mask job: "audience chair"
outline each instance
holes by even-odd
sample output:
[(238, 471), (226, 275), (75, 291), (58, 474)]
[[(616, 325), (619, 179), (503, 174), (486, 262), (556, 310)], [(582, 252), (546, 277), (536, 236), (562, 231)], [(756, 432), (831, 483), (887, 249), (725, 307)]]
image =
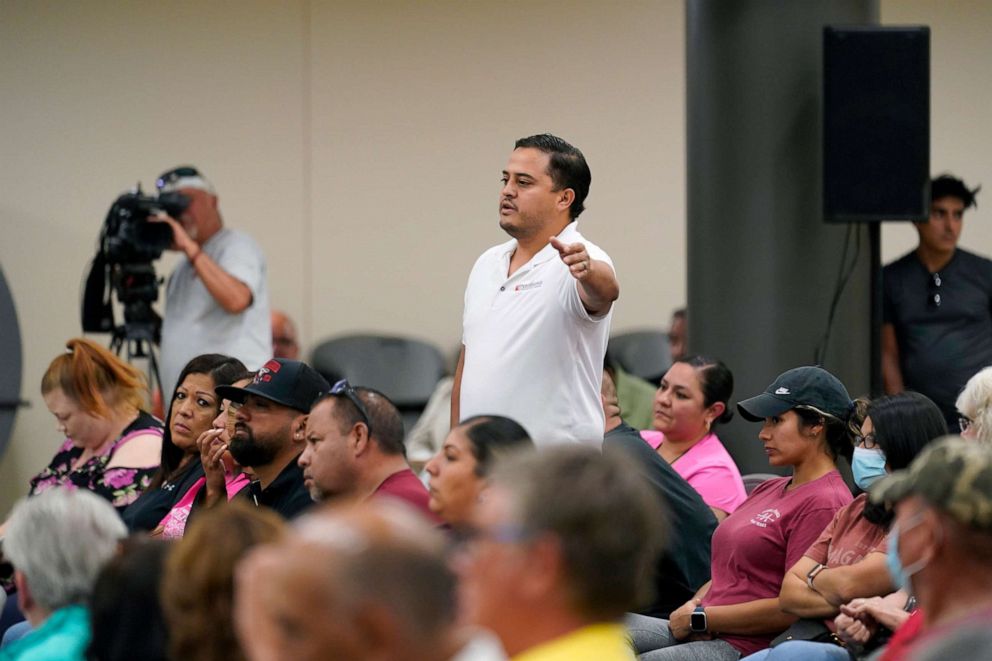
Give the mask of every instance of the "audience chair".
[(409, 338), (372, 335), (348, 335), (320, 342), (312, 352), (311, 365), (331, 383), (346, 377), (352, 385), (373, 388), (382, 392), (394, 403), (403, 415), (405, 428), (407, 433), (419, 417), (438, 382), (445, 375), (445, 363), (441, 351), (431, 343)]
[(757, 486), (770, 479), (781, 477), (781, 475), (769, 473), (751, 473), (742, 476), (742, 477), (746, 492), (749, 496)]
[(671, 366), (669, 343), (667, 333), (660, 331), (637, 331), (618, 334), (610, 338), (607, 352), (608, 360), (613, 361), (627, 372), (656, 385)]

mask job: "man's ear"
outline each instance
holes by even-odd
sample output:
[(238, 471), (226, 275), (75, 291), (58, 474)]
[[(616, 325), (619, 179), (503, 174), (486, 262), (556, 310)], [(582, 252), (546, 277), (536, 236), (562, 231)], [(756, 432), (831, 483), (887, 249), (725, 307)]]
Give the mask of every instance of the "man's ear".
[(524, 590), (535, 600), (542, 596), (554, 591), (556, 586), (561, 584), (564, 567), (560, 540), (550, 535), (545, 535), (535, 540), (531, 545), (531, 552), (528, 559), (530, 569)]
[(560, 210), (566, 210), (570, 208), (575, 198), (575, 193), (573, 189), (569, 188), (565, 188), (558, 193), (559, 195), (556, 205)]
[(306, 438), (306, 423), (308, 418), (308, 414), (300, 414), (294, 418), (291, 424), (291, 442), (295, 445), (304, 445)]
[(369, 427), (363, 422), (355, 422), (349, 435), (349, 440), (354, 452), (354, 456), (360, 456), (371, 450), (372, 441), (369, 435)]

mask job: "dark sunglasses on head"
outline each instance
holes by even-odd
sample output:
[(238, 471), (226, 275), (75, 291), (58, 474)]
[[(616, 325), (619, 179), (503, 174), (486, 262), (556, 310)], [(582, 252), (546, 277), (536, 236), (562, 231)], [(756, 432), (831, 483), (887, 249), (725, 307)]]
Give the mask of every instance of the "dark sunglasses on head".
[(370, 417), (366, 408), (355, 390), (346, 379), (341, 379), (333, 385), (327, 394), (331, 396), (338, 397), (344, 396), (354, 405), (363, 419), (368, 431), (368, 434), (371, 438), (371, 426)]
[(156, 181), (156, 188), (161, 189), (166, 186), (173, 184), (181, 179), (191, 177), (200, 177), (202, 176), (196, 168), (189, 166), (182, 166), (166, 172), (161, 175)]

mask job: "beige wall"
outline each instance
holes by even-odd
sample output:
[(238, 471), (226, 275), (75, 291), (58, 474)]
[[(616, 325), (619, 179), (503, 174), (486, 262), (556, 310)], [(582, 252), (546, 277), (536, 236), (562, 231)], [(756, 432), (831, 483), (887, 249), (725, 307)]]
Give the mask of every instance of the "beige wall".
[[(432, 339), (447, 350), (459, 340), (462, 290), (471, 263), (484, 248), (502, 240), (495, 214), (498, 176), (515, 138), (550, 129), (583, 148), (595, 176), (582, 231), (612, 254), (624, 286), (613, 329), (663, 325), (685, 296), (684, 9), (679, 0), (606, 2), (573, 0), (489, 3), (474, 0), (384, 1), (74, 2), (0, 2), (0, 260), (20, 315), (25, 363), (22, 397), (32, 402), (18, 417), (11, 445), (0, 463), (0, 512), (25, 490), (25, 481), (48, 461), (59, 440), (37, 389), (41, 374), (68, 337), (78, 334), (78, 285), (108, 205), (121, 190), (179, 163), (195, 163), (215, 181), (227, 224), (251, 232), (267, 249), (273, 301), (300, 321), (305, 342), (356, 329), (402, 333)], [(886, 23), (924, 23), (933, 26), (933, 165), (992, 186), (989, 146), (987, 66), (992, 6), (986, 2), (882, 1), (882, 17)], [(986, 204), (970, 216), (963, 244), (987, 253), (992, 233)], [(886, 227), (884, 253), (887, 261), (913, 245), (913, 229)]]
[(300, 321), (306, 343), (338, 333), (367, 330), (415, 335), (452, 350), (460, 338), (461, 297), (470, 265), (483, 249), (503, 239), (495, 213), (499, 174), (517, 137), (550, 129), (584, 149), (595, 177), (582, 230), (613, 255), (625, 286), (614, 327), (663, 326), (671, 309), (684, 303), (683, 9), (681, 2), (514, 2), (495, 4), (472, 1), (290, 2), (22, 2), (0, 3), (0, 136), (3, 157), (0, 161), (0, 262), (14, 295), (22, 327), (25, 364), (22, 394), (32, 405), (19, 413), (11, 445), (0, 463), (0, 512), (25, 491), (25, 481), (47, 463), (60, 440), (37, 389), (41, 374), (69, 337), (79, 334), (78, 285), (104, 215), (116, 195), (139, 179), (149, 186), (159, 171), (189, 161), (204, 170), (218, 188), (225, 221), (259, 238), (268, 255), (272, 300)]
[[(992, 253), (992, 161), (988, 156), (992, 150), (992, 128), (987, 109), (992, 106), (992, 87), (989, 83), (992, 72), (992, 48), (988, 36), (992, 26), (992, 4), (986, 0), (955, 0), (951, 2), (936, 0), (881, 0), (882, 23), (892, 25), (929, 25), (931, 29), (931, 168), (933, 173), (951, 172), (972, 186), (984, 183), (984, 192), (978, 196), (979, 206), (966, 214), (961, 243), (963, 247), (988, 256)], [(890, 261), (913, 249), (917, 243), (917, 235), (911, 223), (890, 223), (882, 226), (883, 262)]]

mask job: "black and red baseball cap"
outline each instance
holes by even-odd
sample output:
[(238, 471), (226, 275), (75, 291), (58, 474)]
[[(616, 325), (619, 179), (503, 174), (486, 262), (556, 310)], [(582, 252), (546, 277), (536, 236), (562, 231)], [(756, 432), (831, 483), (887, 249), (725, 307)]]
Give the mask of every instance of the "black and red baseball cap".
[(321, 394), (329, 390), (329, 384), (316, 370), (301, 361), (273, 358), (260, 368), (250, 384), (243, 387), (219, 386), (214, 389), (219, 397), (238, 403), (243, 403), (249, 394), (264, 398), (304, 413), (309, 413), (311, 406)]

